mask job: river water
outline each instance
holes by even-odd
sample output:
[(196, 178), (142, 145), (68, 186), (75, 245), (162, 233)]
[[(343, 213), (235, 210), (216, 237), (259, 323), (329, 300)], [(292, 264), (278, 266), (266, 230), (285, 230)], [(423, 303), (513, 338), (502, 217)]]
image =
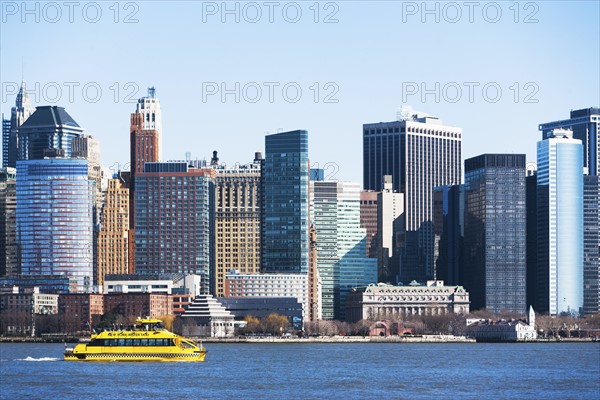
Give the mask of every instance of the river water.
[(472, 344), (207, 344), (208, 352), (205, 363), (87, 363), (62, 361), (63, 344), (13, 344), (1, 343), (0, 348), (0, 398), (4, 400), (37, 399), (421, 399), (443, 398), (512, 399), (518, 398), (539, 399), (600, 399), (600, 343)]

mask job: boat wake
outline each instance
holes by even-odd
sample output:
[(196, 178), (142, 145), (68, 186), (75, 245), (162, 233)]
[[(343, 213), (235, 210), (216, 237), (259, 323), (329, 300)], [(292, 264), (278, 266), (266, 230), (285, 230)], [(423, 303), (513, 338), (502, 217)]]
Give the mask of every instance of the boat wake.
[(23, 359), (17, 359), (14, 361), (18, 361), (37, 362), (47, 362), (58, 361), (59, 359), (60, 358), (48, 357), (34, 358), (29, 356)]

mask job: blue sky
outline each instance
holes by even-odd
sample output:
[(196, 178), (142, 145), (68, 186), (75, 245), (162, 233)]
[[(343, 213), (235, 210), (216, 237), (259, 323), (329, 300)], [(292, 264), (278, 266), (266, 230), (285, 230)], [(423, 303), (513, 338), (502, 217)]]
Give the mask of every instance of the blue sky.
[[(227, 2), (228, 15), (220, 2), (79, 2), (72, 11), (62, 3), (29, 2), (27, 13), (20, 2), (3, 1), (0, 46), (1, 111), (8, 115), (14, 102), (14, 85), (23, 75), (35, 105), (63, 105), (78, 123), (101, 141), (102, 164), (109, 167), (128, 163), (129, 114), (136, 108), (127, 98), (145, 96), (147, 86), (155, 86), (163, 109), (163, 159), (183, 159), (189, 150), (194, 158), (209, 159), (213, 150), (218, 150), (221, 161), (229, 164), (250, 162), (255, 151), (264, 151), (264, 135), (282, 130), (308, 129), (311, 163), (335, 163), (340, 170), (330, 172), (332, 178), (362, 182), (362, 123), (394, 120), (397, 108), (404, 104), (442, 119), (446, 125), (463, 127), (463, 159), (487, 152), (527, 153), (528, 161), (535, 161), (535, 142), (539, 140), (538, 123), (567, 118), (571, 109), (600, 106), (600, 7), (598, 1), (478, 2), (471, 9), (463, 2), (375, 2), (353, 1), (319, 2)], [(232, 91), (221, 98), (222, 88)], [(430, 91), (422, 98), (422, 88)]]

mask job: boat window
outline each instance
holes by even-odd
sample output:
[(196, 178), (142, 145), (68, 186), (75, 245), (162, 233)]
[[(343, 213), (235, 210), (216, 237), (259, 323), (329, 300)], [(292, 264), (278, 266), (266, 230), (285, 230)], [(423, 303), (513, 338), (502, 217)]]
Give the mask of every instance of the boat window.
[(133, 344), (133, 340), (131, 339), (125, 339), (125, 346), (132, 346)]
[(118, 344), (116, 345), (121, 346), (125, 346), (125, 339), (118, 339)]
[(89, 346), (103, 346), (104, 344), (104, 340), (102, 339), (94, 339), (93, 341), (92, 339), (88, 345)]
[(140, 339), (141, 346), (148, 346), (148, 339)]
[(151, 346), (156, 346), (156, 339), (148, 339), (148, 345)]
[(184, 348), (192, 349), (197, 347), (196, 346), (190, 342), (186, 341), (181, 341), (181, 346)]

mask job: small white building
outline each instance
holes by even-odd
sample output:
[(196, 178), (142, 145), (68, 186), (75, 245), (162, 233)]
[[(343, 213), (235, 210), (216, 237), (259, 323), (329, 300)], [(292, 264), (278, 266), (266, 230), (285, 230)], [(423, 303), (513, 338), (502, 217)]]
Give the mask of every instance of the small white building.
[(182, 335), (187, 336), (220, 337), (234, 337), (235, 328), (234, 315), (210, 295), (199, 295), (187, 307), (185, 311), (181, 316), (183, 320), (183, 328)]
[(532, 307), (530, 307), (529, 314), (527, 323), (521, 320), (504, 320), (494, 321), (486, 319), (467, 319), (467, 336), (474, 337), (477, 341), (486, 342), (511, 342), (532, 341), (537, 339), (537, 332), (535, 328), (535, 314)]
[(201, 283), (201, 277), (198, 275), (173, 273), (175, 274), (110, 274), (106, 275), (103, 290), (103, 294), (120, 293), (143, 293), (166, 294), (188, 294), (194, 296), (200, 295)]

